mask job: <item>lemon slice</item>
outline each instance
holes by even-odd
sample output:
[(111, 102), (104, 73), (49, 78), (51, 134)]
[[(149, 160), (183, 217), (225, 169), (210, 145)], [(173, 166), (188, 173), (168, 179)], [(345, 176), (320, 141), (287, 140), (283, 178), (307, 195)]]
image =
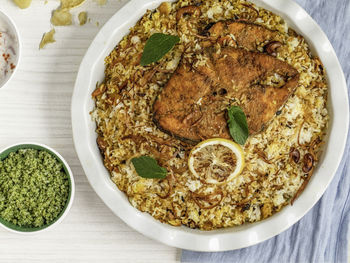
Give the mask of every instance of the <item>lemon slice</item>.
[(191, 152), (189, 157), (188, 164), (190, 170), (195, 177), (209, 184), (222, 184), (228, 182), (241, 173), (244, 167), (244, 154), (242, 149), (239, 145), (232, 141), (220, 138), (215, 138), (213, 139), (205, 140), (194, 147)]

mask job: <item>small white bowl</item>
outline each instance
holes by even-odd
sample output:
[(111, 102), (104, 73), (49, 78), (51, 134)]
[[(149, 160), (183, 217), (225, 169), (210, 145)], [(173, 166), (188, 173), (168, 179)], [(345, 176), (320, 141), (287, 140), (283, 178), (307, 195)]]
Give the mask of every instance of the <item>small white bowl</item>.
[(68, 177), (70, 189), (68, 198), (67, 202), (65, 206), (56, 219), (50, 223), (41, 227), (23, 227), (17, 226), (11, 223), (4, 220), (0, 217), (0, 226), (6, 229), (11, 232), (22, 234), (32, 234), (45, 231), (52, 228), (62, 222), (67, 215), (72, 205), (74, 199), (75, 191), (75, 187), (73, 175), (71, 170), (68, 164), (60, 154), (49, 146), (43, 144), (37, 143), (27, 142), (29, 143), (21, 143), (15, 144), (5, 148), (5, 149), (1, 150), (0, 155), (0, 160), (5, 159), (9, 153), (14, 152), (21, 149), (29, 149), (44, 150), (48, 152), (56, 158), (63, 166), (63, 168)]
[(11, 73), (7, 74), (7, 75), (2, 81), (0, 77), (0, 88), (4, 88), (10, 81), (13, 77), (17, 71), (20, 60), (21, 48), (21, 43), (20, 39), (19, 32), (13, 20), (7, 15), (2, 11), (0, 9), (0, 33), (1, 31), (2, 24), (9, 31), (7, 32), (14, 40), (15, 44), (13, 48), (15, 55), (14, 63), (15, 67), (12, 71)]

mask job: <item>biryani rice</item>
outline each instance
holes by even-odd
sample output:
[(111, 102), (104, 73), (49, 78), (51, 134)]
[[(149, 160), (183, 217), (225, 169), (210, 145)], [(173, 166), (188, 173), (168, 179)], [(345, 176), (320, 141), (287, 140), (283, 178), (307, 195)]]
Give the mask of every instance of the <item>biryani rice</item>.
[[(111, 178), (118, 188), (127, 195), (131, 204), (138, 209), (151, 215), (159, 221), (176, 226), (184, 225), (193, 228), (208, 230), (239, 225), (248, 222), (255, 222), (271, 216), (293, 201), (306, 185), (312, 174), (303, 172), (303, 158), (297, 163), (291, 162), (290, 153), (292, 147), (298, 149), (301, 157), (309, 153), (317, 160), (328, 123), (327, 100), (327, 86), (321, 61), (311, 54), (309, 47), (304, 38), (293, 31), (281, 17), (269, 11), (242, 0), (223, 1), (217, 0), (209, 0), (201, 2), (193, 0), (180, 0), (174, 3), (164, 3), (157, 9), (148, 11), (119, 43), (106, 59), (105, 81), (92, 93), (97, 107), (90, 113), (97, 124), (97, 142), (103, 156), (105, 165), (111, 174)], [(159, 130), (152, 120), (154, 101), (177, 67), (182, 56), (197, 63), (205, 63), (201, 57), (196, 57), (195, 52), (201, 49), (200, 29), (203, 25), (224, 20), (236, 20), (244, 19), (279, 32), (278, 37), (282, 44), (276, 57), (293, 66), (300, 74), (299, 86), (263, 132), (250, 136), (243, 148), (246, 166), (238, 177), (222, 186), (206, 185), (202, 183), (191, 174), (187, 166), (188, 155), (193, 146), (184, 143)], [(160, 61), (145, 67), (139, 65), (145, 43), (152, 34), (157, 32), (179, 36), (182, 40)], [(129, 159), (141, 155), (148, 155), (156, 159), (160, 165), (167, 168), (169, 172), (166, 179), (145, 179), (138, 176)], [(200, 17), (190, 16), (177, 21), (176, 16), (179, 8), (194, 5), (202, 11)], [(219, 202), (209, 210), (199, 202), (197, 196), (210, 195), (213, 202)], [(265, 43), (257, 43), (259, 52), (263, 52)], [(266, 80), (268, 85), (279, 80), (273, 78)]]

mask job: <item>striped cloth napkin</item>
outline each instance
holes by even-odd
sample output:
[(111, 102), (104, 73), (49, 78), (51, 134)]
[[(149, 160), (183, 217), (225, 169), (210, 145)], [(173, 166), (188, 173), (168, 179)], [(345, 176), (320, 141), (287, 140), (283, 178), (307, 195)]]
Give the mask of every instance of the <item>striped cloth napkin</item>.
[[(348, 262), (348, 234), (350, 214), (350, 184), (349, 153), (349, 135), (348, 140), (343, 158), (335, 177), (323, 196), (311, 211), (309, 211), (301, 220), (288, 230), (277, 236), (257, 245), (242, 249), (225, 252), (213, 253), (205, 253), (182, 250), (182, 262), (197, 262), (224, 263), (228, 262), (232, 263), (236, 262), (243, 263), (262, 263), (266, 262), (271, 263), (300, 263), (313, 262), (317, 263), (328, 262)], [(334, 48), (342, 65), (348, 84), (348, 91), (350, 87), (350, 0), (294, 0), (299, 4), (311, 15), (326, 33)]]

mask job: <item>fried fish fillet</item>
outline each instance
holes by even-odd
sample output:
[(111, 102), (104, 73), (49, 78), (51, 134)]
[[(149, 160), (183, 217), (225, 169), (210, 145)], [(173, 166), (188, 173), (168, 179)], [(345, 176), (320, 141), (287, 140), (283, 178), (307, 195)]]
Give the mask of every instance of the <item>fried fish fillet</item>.
[(225, 40), (233, 40), (237, 46), (244, 48), (250, 51), (257, 51), (257, 43), (266, 43), (273, 41), (278, 41), (280, 36), (279, 32), (272, 30), (260, 25), (247, 22), (229, 21), (222, 21), (215, 23), (204, 32), (210, 39), (211, 44), (205, 45), (208, 46), (217, 42), (221, 42)]
[[(219, 52), (213, 48), (208, 48), (195, 56), (201, 59), (196, 63), (182, 59), (178, 68), (166, 85), (161, 91), (154, 105), (154, 122), (164, 131), (185, 141), (195, 143), (201, 140), (215, 137), (230, 138), (226, 116), (227, 108), (232, 104), (241, 106), (246, 115), (250, 134), (256, 133), (264, 129), (269, 121), (273, 118), (276, 112), (293, 92), (298, 84), (299, 76), (297, 70), (285, 62), (266, 54), (248, 51), (242, 48), (224, 47)], [(276, 78), (280, 80), (277, 85), (271, 85), (269, 78)]]

